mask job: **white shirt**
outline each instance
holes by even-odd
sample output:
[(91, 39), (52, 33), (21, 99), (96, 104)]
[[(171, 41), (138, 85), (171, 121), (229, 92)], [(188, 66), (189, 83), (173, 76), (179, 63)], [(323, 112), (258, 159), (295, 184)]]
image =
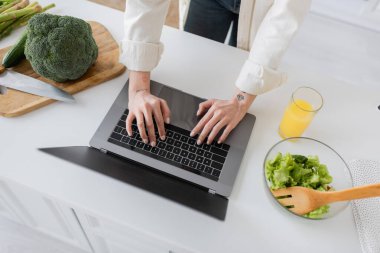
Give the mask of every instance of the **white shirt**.
[[(297, 31), (310, 7), (310, 0), (242, 0), (239, 14), (238, 35), (238, 47), (246, 50), (250, 49), (249, 57), (242, 67), (235, 84), (241, 91), (254, 95), (262, 94), (279, 86), (286, 81), (286, 74), (277, 70), (283, 55)], [(171, 0), (127, 0), (124, 20), (124, 37), (121, 44), (122, 52), (120, 60), (129, 70), (140, 71), (151, 71), (158, 65), (164, 47), (160, 40), (162, 29)]]

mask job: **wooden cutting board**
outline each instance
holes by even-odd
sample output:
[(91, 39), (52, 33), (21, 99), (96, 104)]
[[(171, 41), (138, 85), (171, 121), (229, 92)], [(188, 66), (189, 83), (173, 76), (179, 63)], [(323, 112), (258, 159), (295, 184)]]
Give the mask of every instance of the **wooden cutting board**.
[[(91, 25), (94, 37), (99, 49), (98, 57), (96, 62), (87, 72), (87, 73), (78, 80), (61, 83), (55, 82), (42, 77), (35, 73), (27, 60), (23, 60), (20, 64), (13, 68), (13, 70), (51, 84), (64, 90), (71, 94), (74, 94), (114, 78), (122, 74), (127, 69), (123, 64), (119, 63), (119, 46), (107, 29), (101, 24), (90, 20), (89, 24)], [(6, 117), (16, 117), (35, 110), (56, 101), (55, 100), (26, 93), (8, 88), (5, 94), (0, 94), (0, 115)], [(1, 60), (9, 48), (0, 49), (0, 61)]]

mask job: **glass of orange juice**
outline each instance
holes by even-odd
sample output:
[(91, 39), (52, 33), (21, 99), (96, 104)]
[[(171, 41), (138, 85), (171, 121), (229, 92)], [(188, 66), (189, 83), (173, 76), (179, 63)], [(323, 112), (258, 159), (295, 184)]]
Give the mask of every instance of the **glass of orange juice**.
[(296, 137), (300, 137), (311, 122), (317, 112), (322, 108), (323, 104), (323, 99), (320, 93), (314, 89), (309, 87), (300, 87), (294, 91), (292, 95), (291, 100), (285, 111), (281, 122), (279, 128), (279, 133), (282, 138)]

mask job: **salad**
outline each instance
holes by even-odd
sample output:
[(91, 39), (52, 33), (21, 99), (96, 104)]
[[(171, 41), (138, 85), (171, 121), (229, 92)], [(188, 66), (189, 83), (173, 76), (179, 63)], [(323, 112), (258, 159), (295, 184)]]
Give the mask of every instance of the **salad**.
[[(295, 186), (300, 186), (322, 191), (328, 191), (333, 189), (329, 185), (333, 179), (329, 173), (326, 165), (320, 163), (318, 156), (307, 156), (285, 153), (287, 154), (278, 153), (275, 158), (266, 162), (265, 167), (265, 174), (268, 181), (269, 181), (271, 190), (277, 190), (277, 189)], [(322, 218), (329, 210), (329, 205), (325, 205), (303, 216), (315, 219)]]

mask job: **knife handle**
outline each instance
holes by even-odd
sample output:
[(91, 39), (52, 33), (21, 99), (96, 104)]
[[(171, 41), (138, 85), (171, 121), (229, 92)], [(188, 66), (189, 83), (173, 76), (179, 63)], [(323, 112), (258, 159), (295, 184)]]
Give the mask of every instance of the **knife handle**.
[(0, 74), (1, 74), (5, 71), (5, 67), (2, 65), (0, 65)]

